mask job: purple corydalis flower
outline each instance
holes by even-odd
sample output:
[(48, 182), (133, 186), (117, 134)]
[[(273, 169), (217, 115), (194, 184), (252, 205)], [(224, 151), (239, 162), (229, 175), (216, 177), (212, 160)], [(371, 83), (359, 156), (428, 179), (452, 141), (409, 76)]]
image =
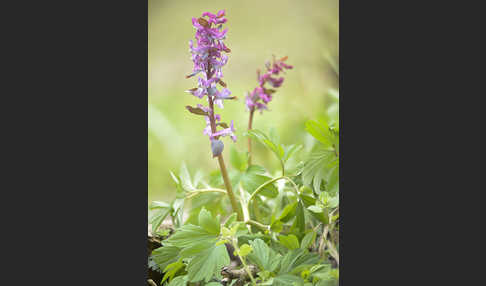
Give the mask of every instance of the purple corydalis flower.
[(277, 90), (264, 88), (267, 82), (271, 87), (276, 88), (280, 87), (283, 83), (285, 77), (274, 77), (285, 72), (284, 69), (292, 69), (293, 66), (285, 64), (284, 61), (287, 60), (287, 56), (277, 60), (274, 55), (273, 59), (273, 63), (266, 62), (265, 67), (266, 65), (267, 72), (262, 75), (260, 71), (261, 70), (257, 70), (257, 78), (259, 86), (254, 89), (251, 93), (247, 93), (246, 100), (246, 105), (248, 110), (252, 111), (256, 109), (261, 111), (268, 109), (267, 105), (272, 99), (272, 94)]
[[(231, 122), (231, 128), (221, 121), (220, 115), (214, 113), (213, 106), (216, 105), (223, 109), (223, 101), (237, 98), (231, 95), (231, 91), (226, 88), (226, 84), (222, 80), (223, 75), (222, 68), (228, 61), (228, 57), (225, 53), (229, 53), (230, 49), (225, 45), (223, 41), (226, 37), (227, 29), (223, 30), (222, 25), (228, 21), (225, 17), (225, 10), (220, 10), (216, 15), (209, 12), (204, 12), (200, 18), (192, 18), (192, 23), (196, 31), (195, 37), (196, 41), (190, 40), (189, 45), (192, 60), (194, 64), (192, 73), (185, 77), (188, 78), (198, 75), (198, 86), (187, 91), (193, 95), (201, 99), (206, 96), (210, 106), (206, 107), (198, 104), (198, 109), (191, 109), (201, 115), (205, 115), (206, 122), (206, 126), (203, 132), (213, 141), (223, 136), (230, 136), (233, 141), (235, 141), (234, 128), (233, 122)], [(214, 133), (211, 125), (211, 119), (216, 127)], [(217, 84), (222, 85), (222, 90), (218, 90)], [(223, 127), (224, 129), (218, 131), (217, 127)], [(209, 117), (214, 116), (213, 120)]]

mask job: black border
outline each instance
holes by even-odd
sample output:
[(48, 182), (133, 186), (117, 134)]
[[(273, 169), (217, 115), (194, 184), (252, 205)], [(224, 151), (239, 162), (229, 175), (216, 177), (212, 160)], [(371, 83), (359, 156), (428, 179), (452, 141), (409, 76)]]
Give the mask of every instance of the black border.
[[(142, 285), (146, 284), (147, 158), (147, 26), (148, 14), (147, 1), (117, 2), (84, 1), (79, 3), (37, 2), (4, 8), (7, 31), (3, 35), (4, 74), (2, 100), (2, 161), (4, 168), (2, 179), (2, 244), (5, 250), (2, 255), (6, 263), (1, 279), (13, 279), (1, 285), (30, 284), (65, 285)], [(398, 282), (419, 285), (434, 265), (441, 265), (440, 271), (433, 274), (433, 285), (439, 284), (438, 280), (450, 281), (461, 274), (456, 268), (471, 265), (466, 258), (456, 256), (468, 252), (458, 248), (468, 246), (475, 236), (462, 233), (479, 227), (464, 225), (474, 219), (469, 210), (474, 202), (483, 202), (460, 194), (469, 188), (480, 193), (482, 182), (473, 183), (466, 160), (477, 156), (469, 153), (469, 144), (477, 141), (467, 136), (482, 134), (483, 126), (472, 127), (475, 122), (473, 108), (483, 106), (464, 99), (463, 94), (481, 96), (481, 73), (473, 73), (466, 64), (479, 61), (472, 52), (480, 43), (463, 42), (465, 33), (482, 40), (482, 27), (474, 19), (485, 18), (455, 5), (428, 6), (423, 1), (415, 3), (340, 1), (340, 206), (340, 273), (341, 285), (394, 285)]]

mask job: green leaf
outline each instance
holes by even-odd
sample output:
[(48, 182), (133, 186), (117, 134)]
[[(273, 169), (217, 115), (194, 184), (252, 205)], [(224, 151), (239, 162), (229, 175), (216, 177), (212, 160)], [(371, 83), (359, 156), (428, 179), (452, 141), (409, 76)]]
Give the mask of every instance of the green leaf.
[[(265, 172), (263, 168), (259, 166), (250, 166), (245, 173), (241, 176), (241, 184), (244, 190), (251, 194), (259, 187), (268, 181), (273, 178), (263, 175), (262, 176), (262, 171)], [(275, 198), (278, 194), (278, 190), (276, 186), (272, 183), (265, 186), (259, 193), (260, 195), (272, 198)]]
[(315, 264), (319, 262), (319, 255), (316, 253), (310, 253), (305, 249), (300, 248), (289, 251), (282, 259), (281, 262), (281, 266), (278, 274), (283, 274), (290, 273), (295, 274), (299, 273), (306, 268), (310, 267)]
[(328, 225), (329, 221), (326, 209), (321, 207), (321, 206), (316, 205), (312, 205), (307, 208), (310, 212), (312, 216), (319, 220), (321, 222)]
[(152, 251), (152, 255), (151, 256), (154, 262), (158, 265), (161, 270), (165, 269), (168, 265), (178, 260), (178, 257), (180, 252), (180, 248), (173, 246), (162, 246)]
[(178, 177), (171, 171), (169, 171), (171, 176), (173, 180), (176, 184), (177, 185), (181, 184), (180, 183), (180, 181)]
[(291, 227), (290, 231), (296, 235), (300, 238), (302, 237), (305, 232), (305, 226), (306, 224), (304, 212), (304, 207), (303, 205), (300, 201), (299, 203), (296, 210), (296, 217)]
[(266, 172), (265, 168), (259, 165), (251, 165), (247, 168), (246, 173), (259, 174), (264, 174)]
[(184, 203), (185, 199), (183, 198), (177, 198), (172, 202), (171, 206), (172, 210), (172, 217), (175, 218), (175, 225), (173, 225), (177, 228), (179, 228), (180, 225), (182, 225), (183, 219), (184, 207)]
[(287, 236), (283, 235), (280, 235), (278, 238), (281, 244), (285, 246), (287, 248), (291, 250), (299, 248), (299, 242), (296, 236), (292, 234), (291, 234)]
[(200, 253), (191, 260), (186, 268), (188, 273), (188, 280), (191, 282), (195, 282), (203, 280), (207, 282), (214, 276), (220, 277), (220, 271), (223, 266), (229, 265), (230, 261), (225, 245), (219, 245), (217, 246), (213, 245), (212, 247)]
[(248, 254), (252, 252), (252, 247), (247, 244), (243, 244), (239, 249), (238, 255), (242, 257), (244, 257), (248, 255)]
[(327, 177), (327, 174), (330, 169), (336, 165), (338, 159), (333, 151), (322, 147), (323, 146), (319, 146), (313, 150), (304, 164), (304, 167), (302, 173), (302, 178), (304, 185), (310, 186), (312, 185), (317, 193), (321, 192), (320, 187), (323, 179)]
[(202, 242), (203, 241), (216, 242), (217, 236), (209, 232), (200, 226), (196, 226), (191, 224), (187, 224), (178, 229), (174, 234), (164, 241), (164, 244), (171, 245), (178, 247), (183, 248), (189, 247)]
[(301, 242), (301, 247), (302, 249), (306, 249), (310, 247), (314, 242), (316, 238), (317, 235), (315, 231), (313, 230), (309, 231), (304, 237)]
[(185, 276), (180, 276), (176, 277), (171, 281), (170, 282), (167, 286), (186, 286), (187, 282), (187, 275), (183, 275)]
[(236, 169), (240, 171), (245, 171), (245, 170), (247, 167), (247, 158), (246, 154), (238, 152), (235, 147), (232, 146), (230, 150), (230, 162), (232, 166)]
[(282, 231), (283, 229), (283, 223), (281, 221), (277, 220), (275, 220), (275, 221), (271, 223), (270, 228), (272, 232), (278, 233)]
[(283, 210), (278, 219), (279, 220), (283, 222), (287, 222), (294, 217), (297, 205), (298, 205), (298, 201), (296, 201), (292, 203), (287, 205)]
[(322, 121), (317, 121), (310, 120), (306, 122), (306, 131), (310, 133), (313, 137), (319, 141), (326, 147), (331, 147), (337, 143), (336, 134), (333, 132), (331, 132), (329, 127), (327, 123), (321, 120)]
[(237, 215), (236, 213), (232, 213), (226, 220), (224, 224), (224, 226), (228, 228), (229, 227), (230, 227), (233, 222), (236, 221)]
[(312, 212), (316, 213), (320, 213), (323, 212), (323, 208), (317, 205), (311, 205), (313, 206), (309, 206), (307, 209)]
[(283, 161), (286, 162), (295, 152), (299, 151), (302, 147), (302, 145), (292, 145), (284, 147), (284, 152)]
[(326, 188), (329, 193), (334, 194), (338, 192), (339, 190), (339, 165), (336, 164), (329, 172), (327, 176), (326, 181), (327, 181)]
[(189, 172), (185, 163), (182, 163), (180, 170), (179, 176), (181, 181), (181, 185), (184, 190), (189, 191), (196, 189), (191, 180), (191, 178)]
[(190, 258), (195, 256), (201, 252), (213, 246), (215, 242), (211, 241), (203, 241), (199, 242), (196, 242), (192, 245), (181, 250), (179, 256), (182, 258)]
[(203, 207), (200, 212), (199, 215), (199, 225), (205, 229), (208, 233), (216, 235), (219, 235), (220, 231), (220, 226), (219, 215), (217, 218), (213, 218), (210, 212)]
[(268, 247), (262, 239), (254, 239), (253, 241), (249, 241), (251, 247), (253, 251), (249, 255), (248, 253), (248, 258), (250, 261), (258, 266), (261, 271), (266, 270), (271, 272), (275, 270), (278, 266), (281, 259), (281, 255), (276, 253), (275, 251)]
[(172, 280), (179, 270), (183, 269), (185, 266), (185, 264), (181, 261), (177, 261), (175, 262), (170, 264), (163, 270), (165, 273), (164, 277), (163, 275), (162, 283), (166, 280), (168, 279), (169, 281)]
[(248, 131), (249, 136), (250, 136), (255, 139), (262, 144), (272, 151), (277, 157), (281, 161), (284, 156), (285, 152), (283, 148), (280, 143), (275, 140), (279, 139), (274, 136), (271, 138), (266, 135), (261, 131), (256, 129), (253, 129)]
[(289, 286), (299, 285), (303, 285), (304, 283), (303, 279), (295, 275), (289, 274), (282, 274), (276, 276), (273, 281), (274, 281), (273, 285), (278, 286), (283, 285), (281, 286), (291, 285)]
[(170, 207), (166, 208), (158, 207), (153, 209), (155, 209), (155, 210), (149, 218), (149, 224), (153, 225), (152, 226), (152, 233), (155, 233), (169, 213), (171, 212), (171, 208)]
[(167, 203), (160, 201), (152, 201), (149, 207), (149, 209), (154, 210), (152, 209), (165, 208), (170, 208), (170, 205)]

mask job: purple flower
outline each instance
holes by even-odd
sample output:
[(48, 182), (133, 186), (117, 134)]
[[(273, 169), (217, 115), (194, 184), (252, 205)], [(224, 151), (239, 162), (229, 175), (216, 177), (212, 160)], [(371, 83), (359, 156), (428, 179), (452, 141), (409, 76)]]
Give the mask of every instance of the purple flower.
[[(198, 114), (205, 115), (204, 111), (209, 116), (205, 116), (206, 126), (203, 133), (216, 140), (220, 137), (229, 136), (235, 141), (234, 128), (233, 121), (230, 127), (218, 131), (217, 128), (222, 126), (227, 127), (226, 123), (221, 123), (221, 117), (213, 111), (214, 105), (216, 105), (223, 109), (223, 101), (237, 98), (230, 96), (231, 92), (226, 88), (226, 84), (222, 80), (223, 76), (222, 67), (226, 65), (228, 61), (228, 57), (225, 53), (229, 53), (230, 50), (223, 41), (226, 37), (228, 29), (223, 29), (222, 24), (226, 23), (225, 10), (221, 10), (216, 14), (205, 12), (198, 18), (192, 18), (192, 25), (196, 30), (195, 37), (196, 41), (190, 40), (189, 47), (191, 54), (191, 58), (194, 64), (192, 73), (185, 77), (188, 78), (198, 75), (198, 86), (187, 91), (202, 100), (206, 95), (209, 104), (208, 108), (199, 104), (197, 105), (201, 110)], [(213, 120), (213, 126), (216, 126), (215, 131), (211, 127), (211, 120)], [(218, 91), (218, 84), (224, 87)]]
[(228, 136), (228, 134), (235, 143), (236, 141), (236, 137), (234, 134), (235, 131), (234, 126), (233, 120), (232, 119), (230, 126), (230, 127), (223, 129), (214, 133), (209, 137), (214, 138), (221, 136)]
[(267, 104), (273, 99), (271, 94), (275, 92), (275, 90), (265, 88), (265, 84), (268, 83), (271, 87), (276, 88), (280, 87), (283, 83), (285, 77), (275, 77), (286, 69), (291, 69), (294, 67), (283, 62), (288, 58), (286, 57), (276, 60), (274, 55), (273, 59), (273, 63), (267, 62), (265, 64), (267, 72), (262, 75), (260, 71), (261, 70), (257, 70), (257, 78), (259, 86), (254, 89), (252, 93), (247, 93), (246, 98), (246, 105), (248, 110), (252, 111), (256, 109), (261, 112), (265, 109), (268, 109)]

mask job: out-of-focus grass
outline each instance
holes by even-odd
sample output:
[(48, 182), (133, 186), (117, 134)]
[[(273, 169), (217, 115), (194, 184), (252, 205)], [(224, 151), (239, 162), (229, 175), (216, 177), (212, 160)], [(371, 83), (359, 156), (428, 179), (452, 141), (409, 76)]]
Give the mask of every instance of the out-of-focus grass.
[[(232, 51), (229, 55), (229, 62), (223, 69), (224, 79), (231, 91), (240, 100), (225, 102), (225, 108), (217, 111), (225, 122), (234, 121), (239, 141), (235, 144), (225, 138), (224, 155), (226, 159), (232, 145), (242, 151), (246, 149), (246, 138), (240, 136), (247, 128), (248, 115), (244, 103), (244, 93), (256, 87), (256, 68), (264, 69), (264, 61), (271, 59), (273, 53), (278, 57), (289, 56), (288, 63), (294, 65), (294, 69), (287, 72), (283, 86), (278, 90), (269, 106), (270, 111), (255, 115), (254, 128), (266, 131), (271, 127), (276, 128), (284, 144), (304, 143), (304, 124), (306, 120), (315, 118), (325, 112), (330, 101), (327, 90), (338, 87), (338, 80), (335, 71), (338, 61), (338, 0), (268, 1), (218, 1), (171, 1), (149, 0), (148, 86), (149, 96), (149, 132), (148, 136), (149, 150), (149, 200), (167, 200), (174, 197), (174, 188), (168, 170), (177, 171), (184, 160), (187, 164), (190, 172), (201, 169), (207, 173), (218, 168), (216, 161), (211, 156), (209, 139), (201, 133), (206, 124), (203, 118), (189, 113), (184, 107), (206, 102), (187, 94), (185, 90), (196, 86), (196, 78), (185, 79), (185, 75), (193, 69), (187, 41), (194, 38), (194, 29), (191, 24), (191, 18), (199, 16), (205, 11), (215, 12), (226, 8), (228, 35), (225, 42)], [(268, 167), (279, 166), (270, 153), (254, 142), (254, 163)]]

